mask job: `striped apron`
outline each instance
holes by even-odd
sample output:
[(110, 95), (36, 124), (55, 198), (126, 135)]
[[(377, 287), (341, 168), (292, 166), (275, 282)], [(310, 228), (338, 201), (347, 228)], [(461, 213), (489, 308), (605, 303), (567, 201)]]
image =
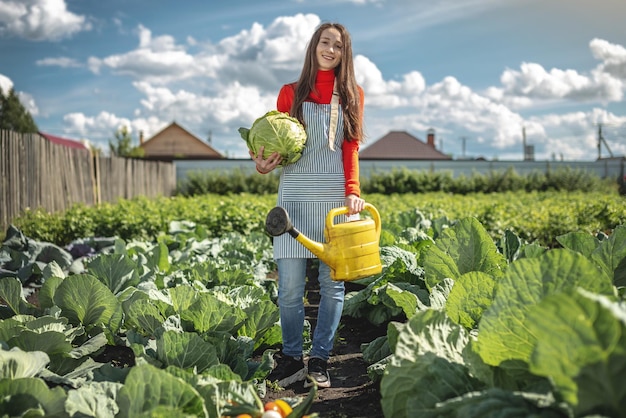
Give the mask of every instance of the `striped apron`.
[[(342, 155), (343, 129), (343, 114), (339, 108), (335, 139), (335, 151), (330, 149), (328, 139), (331, 105), (303, 102), (303, 115), (306, 123), (307, 141), (301, 158), (296, 163), (284, 167), (281, 174), (277, 204), (286, 210), (294, 227), (308, 238), (321, 243), (325, 242), (324, 232), (326, 215), (331, 209), (345, 205), (345, 180)], [(315, 258), (317, 257), (290, 235), (286, 233), (274, 238), (274, 258)], [(345, 222), (346, 216), (342, 215), (335, 218), (334, 223)]]

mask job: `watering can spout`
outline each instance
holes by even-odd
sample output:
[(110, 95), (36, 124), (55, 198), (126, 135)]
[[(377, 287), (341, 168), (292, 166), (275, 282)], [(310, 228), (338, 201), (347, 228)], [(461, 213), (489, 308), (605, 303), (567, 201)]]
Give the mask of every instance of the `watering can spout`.
[(372, 214), (373, 219), (368, 218), (344, 223), (334, 224), (334, 217), (348, 213), (348, 207), (332, 208), (327, 215), (326, 220), (325, 233), (326, 243), (319, 243), (305, 236), (293, 226), (285, 209), (278, 206), (272, 209), (268, 214), (266, 220), (266, 231), (273, 236), (277, 236), (288, 233), (321, 260), (331, 268), (331, 279), (347, 281), (355, 280), (380, 273), (382, 269), (379, 251), (379, 243), (381, 228), (380, 216), (377, 210), (370, 204), (366, 203), (365, 209)]
[(294, 227), (294, 231), (299, 235), (293, 237), (326, 264), (330, 265), (333, 263), (333, 259), (330, 256), (330, 248), (326, 245), (310, 239), (304, 235), (300, 233)]

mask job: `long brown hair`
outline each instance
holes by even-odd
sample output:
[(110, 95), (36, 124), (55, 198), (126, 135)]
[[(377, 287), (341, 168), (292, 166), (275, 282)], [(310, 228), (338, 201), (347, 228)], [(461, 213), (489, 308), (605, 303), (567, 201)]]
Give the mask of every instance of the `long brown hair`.
[(360, 113), (360, 97), (354, 71), (352, 47), (350, 34), (343, 25), (336, 23), (324, 23), (317, 28), (308, 44), (302, 71), (295, 90), (295, 94), (290, 114), (304, 124), (302, 104), (308, 97), (311, 91), (315, 91), (315, 81), (319, 65), (317, 60), (316, 49), (324, 30), (331, 28), (338, 30), (341, 35), (342, 45), (342, 50), (340, 63), (335, 69), (336, 84), (344, 117), (344, 138), (348, 140), (356, 140), (360, 143), (363, 139), (362, 117)]

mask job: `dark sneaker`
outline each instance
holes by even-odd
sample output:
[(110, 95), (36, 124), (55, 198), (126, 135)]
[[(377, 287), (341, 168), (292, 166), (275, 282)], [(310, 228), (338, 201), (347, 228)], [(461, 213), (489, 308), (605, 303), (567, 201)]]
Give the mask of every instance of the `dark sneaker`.
[[(314, 380), (319, 388), (329, 388), (331, 384), (330, 378), (327, 369), (327, 361), (319, 358), (314, 357), (309, 359), (308, 364), (308, 373), (309, 379)], [(307, 388), (313, 386), (314, 383), (310, 380), (306, 380), (303, 387)]]
[(284, 388), (296, 382), (305, 380), (306, 376), (306, 370), (302, 358), (297, 359), (283, 354), (281, 350), (280, 352), (275, 353), (273, 357), (275, 362), (275, 366), (271, 373), (267, 376), (266, 381), (274, 382), (279, 386)]

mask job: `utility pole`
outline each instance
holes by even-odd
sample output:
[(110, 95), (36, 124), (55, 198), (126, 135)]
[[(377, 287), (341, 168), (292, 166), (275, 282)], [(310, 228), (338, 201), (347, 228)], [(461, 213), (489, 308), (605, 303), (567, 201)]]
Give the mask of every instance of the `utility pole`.
[(466, 138), (464, 135), (462, 138), (461, 136), (462, 144), (462, 156), (464, 160), (466, 156)]
[(600, 122), (598, 125), (598, 138), (597, 142), (598, 154), (598, 160), (601, 159), (601, 150), (602, 132), (602, 125)]
[(526, 133), (525, 126), (523, 126), (522, 129), (523, 148), (523, 159), (524, 161), (527, 160), (527, 156), (526, 139)]
[(523, 150), (523, 161), (534, 161), (535, 157), (534, 156), (534, 145), (528, 145), (527, 142), (525, 126), (522, 126), (522, 130)]
[(598, 159), (601, 159), (601, 147), (603, 143), (609, 153), (610, 157), (614, 157), (614, 156), (607, 142), (604, 138), (602, 132), (602, 123), (598, 123)]

